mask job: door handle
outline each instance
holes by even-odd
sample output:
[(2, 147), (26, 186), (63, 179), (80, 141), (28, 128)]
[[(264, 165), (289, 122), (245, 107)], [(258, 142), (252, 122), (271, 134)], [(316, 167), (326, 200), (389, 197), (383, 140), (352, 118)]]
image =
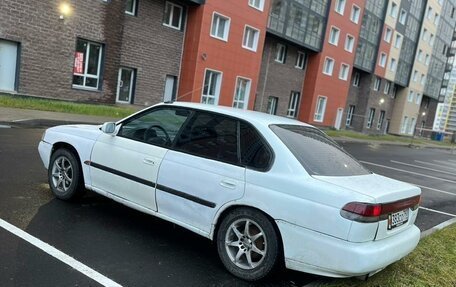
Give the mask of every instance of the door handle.
[(144, 158), (143, 161), (144, 164), (153, 165), (155, 165), (155, 163), (153, 159), (148, 158)]
[(223, 180), (220, 183), (221, 186), (227, 188), (231, 189), (235, 189), (237, 185), (235, 181), (229, 180), (225, 180), (227, 179)]

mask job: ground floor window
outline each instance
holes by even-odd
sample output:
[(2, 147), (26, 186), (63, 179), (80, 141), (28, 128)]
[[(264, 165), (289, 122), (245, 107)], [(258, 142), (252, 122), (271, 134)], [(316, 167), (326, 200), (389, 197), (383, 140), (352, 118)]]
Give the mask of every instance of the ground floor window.
[(406, 133), (407, 127), (409, 124), (409, 118), (406, 116), (405, 115), (402, 122), (401, 131), (402, 134)]
[(287, 112), (287, 116), (295, 118), (297, 115), (297, 110), (299, 102), (300, 94), (299, 92), (293, 92), (295, 91), (291, 92), (288, 108)]
[(278, 98), (270, 96), (268, 99), (267, 112), (268, 114), (272, 114), (275, 115), (277, 111)]
[(346, 124), (347, 127), (352, 125), (352, 121), (355, 109), (355, 106), (354, 105), (350, 105), (347, 113)]
[(239, 77), (238, 77), (236, 81), (236, 86), (234, 99), (233, 103), (233, 107), (241, 109), (247, 109), (250, 92), (251, 80)]
[(165, 81), (165, 85), (163, 101), (166, 102), (172, 102), (176, 100), (177, 90), (177, 77), (172, 75), (166, 75)]
[(217, 105), (218, 103), (220, 93), (222, 77), (222, 74), (219, 72), (211, 70), (206, 70), (204, 80), (202, 97), (201, 102), (205, 104)]
[(319, 122), (323, 122), (326, 106), (327, 101), (327, 97), (319, 96), (317, 100), (317, 103), (315, 112), (314, 117), (314, 121)]
[(76, 49), (74, 61), (73, 72), (73, 87), (79, 87), (93, 89), (100, 89), (100, 74), (102, 62), (102, 56), (103, 48), (102, 44), (96, 43), (81, 39), (77, 39)]
[(370, 108), (369, 113), (367, 125), (367, 128), (371, 128), (372, 126), (373, 121), (375, 116), (375, 110), (374, 108)]
[(135, 78), (135, 70), (130, 68), (120, 68), (119, 70), (117, 90), (117, 102), (126, 103), (132, 103), (133, 101), (133, 97)]
[(19, 51), (19, 43), (4, 40), (0, 39), (0, 90), (5, 91), (13, 91), (17, 90), (18, 65)]
[(385, 116), (385, 111), (381, 111), (377, 124), (377, 130), (381, 130), (382, 129)]

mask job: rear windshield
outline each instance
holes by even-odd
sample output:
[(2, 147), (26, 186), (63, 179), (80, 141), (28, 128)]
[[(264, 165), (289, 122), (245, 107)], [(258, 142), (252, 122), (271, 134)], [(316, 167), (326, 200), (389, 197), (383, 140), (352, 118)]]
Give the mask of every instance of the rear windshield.
[(310, 175), (331, 176), (350, 176), (370, 174), (370, 171), (365, 168), (350, 155), (346, 152), (335, 142), (319, 130), (315, 128), (295, 125), (271, 125), (270, 128), (282, 141), (294, 155)]

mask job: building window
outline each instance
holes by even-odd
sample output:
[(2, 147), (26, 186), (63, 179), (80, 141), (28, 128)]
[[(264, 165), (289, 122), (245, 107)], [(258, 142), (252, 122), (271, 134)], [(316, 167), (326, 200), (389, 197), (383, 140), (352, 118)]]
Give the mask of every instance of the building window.
[(416, 120), (417, 119), (413, 118), (412, 119), (409, 126), (408, 125), (407, 134), (412, 135), (413, 135), (415, 130)]
[(244, 32), (243, 41), (242, 47), (250, 50), (255, 51), (257, 50), (259, 35), (259, 30), (249, 26), (245, 26)]
[(319, 96), (317, 100), (316, 111), (315, 109), (314, 120), (316, 122), (323, 122), (324, 118), (325, 110), (326, 109), (327, 97)]
[(339, 75), (339, 79), (346, 81), (347, 81), (350, 68), (351, 67), (347, 64), (343, 64), (345, 63), (341, 64)]
[(379, 117), (377, 124), (377, 130), (378, 130), (382, 129), (383, 125), (383, 123), (385, 116), (385, 111), (382, 110)]
[(304, 69), (306, 65), (307, 59), (307, 57), (305, 53), (301, 52), (298, 51), (295, 66), (295, 68), (302, 69)]
[(391, 4), (389, 14), (391, 17), (396, 18), (398, 14), (398, 6), (395, 2), (391, 2)]
[(299, 102), (300, 94), (299, 92), (291, 92), (289, 103), (287, 111), (287, 116), (290, 117), (295, 118), (297, 115), (297, 110)]
[(396, 69), (397, 64), (396, 59), (392, 58), (391, 59), (390, 65), (389, 69), (393, 72), (397, 70)]
[(339, 39), (340, 31), (338, 28), (333, 26), (332, 28), (331, 26), (329, 41), (330, 44), (337, 46), (338, 44)]
[(353, 81), (353, 86), (358, 87), (359, 87), (360, 79), (360, 73), (356, 72), (355, 74), (354, 72)]
[(413, 91), (409, 91), (408, 98), (408, 102), (413, 102), (414, 98), (414, 92)]
[(370, 108), (369, 113), (367, 124), (367, 128), (371, 128), (375, 115), (375, 110), (374, 108)]
[(426, 28), (423, 29), (422, 39), (423, 41), (427, 41), (428, 36), (428, 32)]
[(237, 77), (236, 84), (235, 97), (234, 95), (233, 107), (236, 108), (243, 109), (247, 109), (249, 99), (251, 82), (249, 79), (241, 78), (242, 77)]
[(360, 11), (361, 11), (359, 7), (355, 5), (354, 6), (353, 4), (351, 13), (350, 18), (350, 20), (355, 23), (358, 24), (360, 16)]
[(276, 48), (276, 54), (275, 61), (281, 63), (285, 63), (286, 59), (287, 50), (287, 46), (284, 45), (280, 43), (277, 43)]
[(426, 75), (425, 74), (421, 74), (421, 85), (425, 85), (426, 77)]
[(401, 10), (399, 17), (399, 22), (403, 25), (405, 25), (407, 16), (407, 14), (406, 10), (402, 9)]
[(347, 127), (352, 125), (352, 121), (355, 109), (355, 106), (354, 105), (350, 105), (347, 113), (346, 124)]
[(264, 0), (249, 0), (249, 6), (253, 7), (261, 11), (263, 11), (264, 7)]
[(390, 43), (392, 36), (392, 29), (391, 29), (387, 27), (385, 31), (384, 37), (384, 41), (387, 41), (385, 42)]
[(165, 9), (165, 15), (163, 25), (176, 29), (180, 30), (182, 28), (183, 12), (183, 7), (179, 5), (170, 2), (166, 2)]
[(379, 91), (380, 89), (381, 83), (381, 79), (379, 77), (375, 77), (374, 84), (374, 89), (375, 91)]
[(394, 42), (394, 47), (399, 49), (401, 46), (402, 40), (402, 36), (398, 34), (396, 34), (395, 43)]
[(389, 94), (391, 85), (391, 82), (390, 81), (386, 81), (384, 88), (384, 94), (387, 94), (385, 95)]
[(428, 54), (426, 54), (425, 59), (425, 64), (428, 66), (430, 62), (430, 55)]
[(103, 47), (101, 44), (87, 41), (81, 39), (77, 39), (76, 49), (74, 61), (73, 72), (73, 87), (80, 87), (92, 89), (99, 89), (101, 85), (100, 84), (100, 76), (101, 66)]
[(380, 55), (379, 60), (379, 66), (384, 67), (386, 66), (387, 56), (388, 55), (382, 52)]
[(391, 94), (391, 98), (394, 99), (396, 98), (397, 88), (393, 83), (393, 86)]
[(402, 123), (401, 129), (401, 133), (404, 134), (406, 131), (409, 121), (408, 117), (406, 116), (404, 116)]
[(117, 93), (116, 101), (122, 103), (132, 103), (133, 97), (133, 90), (135, 79), (135, 70), (130, 68), (121, 68), (120, 67), (118, 76)]
[(228, 40), (229, 31), (230, 27), (230, 18), (224, 16), (220, 14), (214, 12), (212, 20), (211, 32), (210, 34), (212, 37), (220, 39), (226, 41)]
[(435, 38), (433, 34), (430, 34), (430, 40), (429, 43), (431, 47), (432, 45), (433, 47), (434, 43)]
[(433, 11), (432, 7), (429, 6), (426, 13), (426, 17), (429, 19), (432, 19), (432, 9)]
[(204, 83), (202, 97), (201, 102), (205, 104), (217, 105), (218, 103), (220, 92), (221, 86), (222, 74), (219, 72), (211, 70), (206, 70), (205, 73)]
[(421, 62), (423, 61), (423, 51), (420, 49), (419, 48), (417, 59), (420, 63)]
[(418, 71), (416, 70), (414, 70), (413, 75), (413, 81), (416, 82), (417, 82), (418, 75)]
[(323, 73), (327, 75), (331, 76), (333, 72), (334, 63), (334, 59), (326, 57), (323, 69)]
[(271, 114), (275, 115), (277, 111), (278, 98), (270, 96), (268, 99), (267, 111), (265, 111), (269, 114)]
[(348, 34), (347, 34), (345, 42), (345, 50), (351, 53), (353, 52), (354, 44), (355, 41), (353, 36)]
[(435, 13), (434, 22), (435, 25), (438, 25), (440, 18), (439, 14), (437, 13)]
[(336, 12), (342, 15), (344, 14), (345, 7), (346, 3), (346, 0), (336, 0), (335, 9)]
[(417, 92), (416, 99), (415, 103), (418, 105), (422, 104), (421, 103), (422, 95), (418, 93)]
[(127, 0), (126, 3), (126, 8), (125, 12), (126, 14), (135, 16), (137, 12), (137, 1), (139, 0)]

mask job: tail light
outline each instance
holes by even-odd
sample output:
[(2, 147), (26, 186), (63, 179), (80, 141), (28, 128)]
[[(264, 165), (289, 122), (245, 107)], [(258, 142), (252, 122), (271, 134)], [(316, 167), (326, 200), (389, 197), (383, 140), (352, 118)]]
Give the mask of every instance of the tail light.
[(420, 196), (413, 197), (397, 201), (386, 203), (377, 204), (357, 202), (351, 202), (345, 205), (341, 210), (341, 216), (347, 219), (359, 222), (377, 222), (383, 220), (387, 218), (388, 214), (394, 213), (408, 208), (415, 210), (419, 207), (420, 200)]

